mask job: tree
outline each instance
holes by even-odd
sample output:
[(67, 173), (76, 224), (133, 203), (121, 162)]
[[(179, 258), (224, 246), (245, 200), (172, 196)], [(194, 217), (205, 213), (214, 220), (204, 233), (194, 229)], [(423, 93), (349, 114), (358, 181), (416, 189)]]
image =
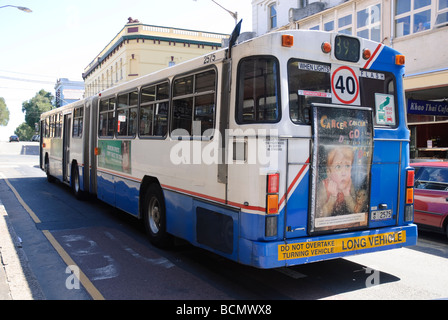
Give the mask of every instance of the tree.
[(53, 97), (51, 93), (41, 89), (33, 98), (29, 100), (22, 103), (22, 110), (25, 114), (25, 121), (28, 125), (30, 127), (34, 129), (36, 123), (39, 123), (41, 114), (52, 109), (53, 109), (52, 101), (54, 97)]
[(18, 126), (14, 132), (19, 138), (22, 141), (30, 141), (35, 132), (34, 126), (32, 127), (31, 127), (25, 122), (22, 123), (22, 124)]
[(3, 97), (0, 97), (0, 126), (7, 126), (9, 121), (9, 117), (10, 113), (6, 105), (5, 101)]

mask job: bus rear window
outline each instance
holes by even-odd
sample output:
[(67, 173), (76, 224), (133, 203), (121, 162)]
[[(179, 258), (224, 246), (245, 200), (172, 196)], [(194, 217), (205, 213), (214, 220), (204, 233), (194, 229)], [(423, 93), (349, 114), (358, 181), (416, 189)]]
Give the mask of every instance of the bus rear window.
[(386, 72), (378, 72), (367, 70), (361, 70), (359, 79), (360, 85), (361, 102), (362, 106), (371, 107), (374, 111), (374, 126), (395, 127), (399, 124), (398, 123), (395, 82), (393, 74)]
[(326, 64), (314, 62), (302, 61), (293, 59), (289, 61), (288, 66), (289, 101), (290, 111), (290, 117), (293, 122), (297, 124), (310, 124), (311, 106), (312, 103), (331, 103), (331, 95), (330, 74), (331, 68), (330, 64)]
[(238, 93), (236, 113), (236, 120), (238, 124), (253, 123), (267, 123), (278, 122), (281, 116), (280, 107), (278, 62), (274, 57), (251, 57), (240, 61), (238, 72)]
[[(291, 59), (288, 64), (288, 82), (290, 119), (297, 124), (311, 124), (311, 109), (312, 103), (323, 103), (332, 104), (331, 79), (331, 65), (319, 62)], [(396, 108), (395, 79), (392, 73), (359, 69), (360, 99), (361, 106), (366, 107), (370, 107), (374, 112), (374, 122), (375, 126), (389, 127), (396, 127), (398, 120)]]

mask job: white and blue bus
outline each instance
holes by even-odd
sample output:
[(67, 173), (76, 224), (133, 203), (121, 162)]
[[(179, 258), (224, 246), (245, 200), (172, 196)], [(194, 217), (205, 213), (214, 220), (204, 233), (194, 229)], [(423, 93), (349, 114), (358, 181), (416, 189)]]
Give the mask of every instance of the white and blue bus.
[(283, 267), (346, 256), (414, 245), (417, 239), (417, 229), (413, 222), (413, 170), (409, 165), (409, 131), (406, 124), (403, 87), (404, 57), (389, 47), (358, 37), (315, 31), (289, 30), (264, 35), (108, 89), (96, 96), (41, 114), (41, 166), (50, 181), (57, 179), (70, 185), (78, 198), (89, 194), (142, 220), (152, 243), (161, 247), (168, 245), (177, 237), (240, 263), (260, 268)]

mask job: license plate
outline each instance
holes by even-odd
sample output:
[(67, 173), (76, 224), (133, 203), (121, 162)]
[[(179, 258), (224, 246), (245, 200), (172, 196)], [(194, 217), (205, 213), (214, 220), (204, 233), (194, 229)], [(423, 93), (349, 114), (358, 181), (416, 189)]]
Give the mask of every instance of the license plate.
[(371, 220), (376, 221), (380, 220), (384, 220), (391, 219), (392, 217), (392, 210), (390, 209), (388, 210), (384, 210), (372, 211), (371, 218)]

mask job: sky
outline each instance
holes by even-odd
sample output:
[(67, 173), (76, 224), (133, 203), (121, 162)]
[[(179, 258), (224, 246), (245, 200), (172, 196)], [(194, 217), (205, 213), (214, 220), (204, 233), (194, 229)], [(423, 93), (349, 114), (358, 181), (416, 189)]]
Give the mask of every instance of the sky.
[[(58, 78), (66, 78), (75, 81), (81, 81), (84, 69), (127, 23), (128, 16), (136, 19), (145, 24), (230, 34), (235, 26), (235, 19), (211, 0), (78, 0), (74, 1), (62, 0), (0, 0), (0, 6), (11, 5), (30, 8), (33, 12), (27, 13), (12, 7), (0, 8), (0, 97), (4, 98), (10, 113), (8, 127), (0, 126), (0, 141), (5, 141), (24, 120), (25, 115), (22, 111), (22, 103), (31, 99), (41, 88), (55, 95), (54, 87)], [(238, 12), (238, 20), (243, 19), (241, 32), (252, 31), (252, 19), (251, 0), (215, 0), (229, 11)]]

